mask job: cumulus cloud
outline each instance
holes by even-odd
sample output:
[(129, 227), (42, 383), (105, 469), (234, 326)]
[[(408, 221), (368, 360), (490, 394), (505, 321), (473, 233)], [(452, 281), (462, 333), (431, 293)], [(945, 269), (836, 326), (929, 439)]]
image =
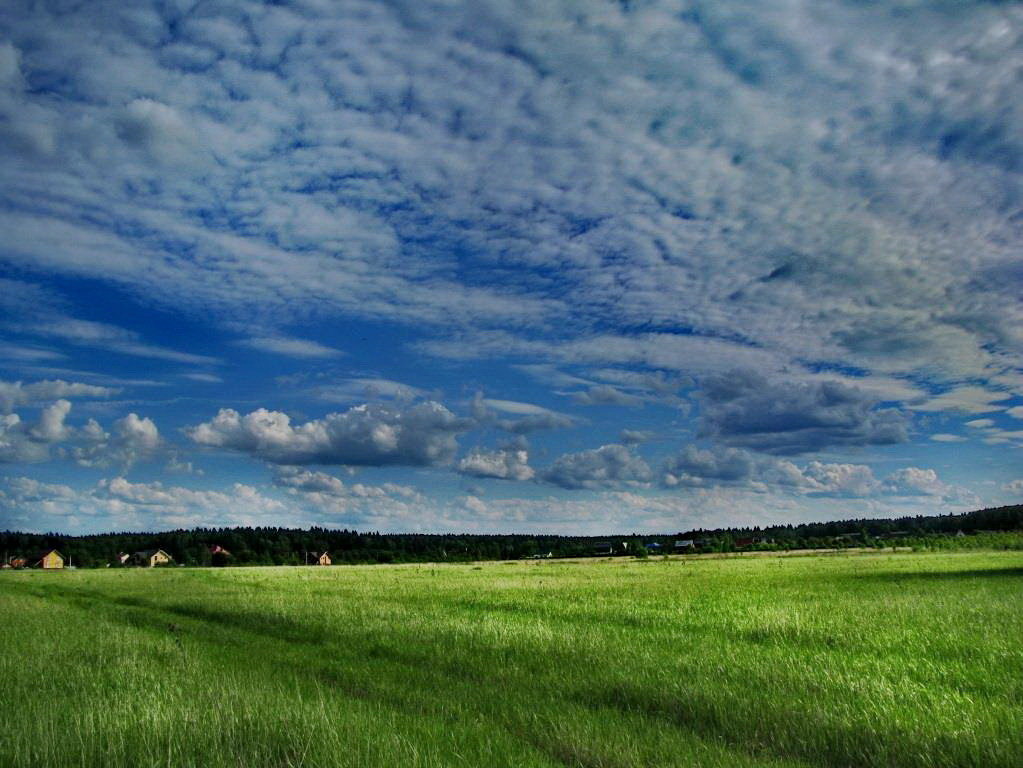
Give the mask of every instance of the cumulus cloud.
[(75, 497), (76, 493), (71, 487), (61, 484), (44, 483), (32, 478), (22, 477), (7, 478), (7, 487), (13, 497), (22, 502), (44, 501), (58, 499), (70, 499)]
[(391, 483), (376, 485), (357, 483), (346, 484), (336, 477), (327, 473), (293, 466), (281, 466), (276, 469), (273, 482), (277, 486), (284, 488), (290, 492), (304, 494), (306, 499), (322, 503), (324, 497), (355, 499), (374, 499), (395, 497), (410, 500), (420, 499), (418, 492), (413, 487)]
[(758, 484), (771, 483), (785, 485), (800, 485), (804, 479), (799, 470), (790, 463), (770, 457), (758, 456), (741, 449), (722, 447), (703, 449), (690, 445), (665, 460), (661, 469), (661, 483), (667, 487), (731, 484)]
[[(55, 454), (58, 458), (71, 459), (83, 466), (106, 466), (117, 463), (127, 467), (138, 460), (152, 456), (161, 445), (158, 430), (153, 420), (132, 413), (114, 422), (112, 436), (94, 419), (89, 419), (82, 427), (71, 426), (67, 420), (72, 410), (72, 403), (65, 399), (60, 399), (40, 408), (36, 421), (25, 421), (15, 412), (0, 417), (0, 463), (47, 461)], [(72, 392), (78, 395), (96, 395), (92, 390), (104, 390), (83, 385), (69, 385), (65, 382), (40, 382), (43, 386), (38, 388), (34, 385), (13, 390), (16, 396), (27, 399), (41, 393)]]
[(194, 144), (194, 135), (186, 122), (174, 108), (158, 101), (147, 98), (133, 99), (115, 118), (117, 134), (126, 144), (148, 150), (152, 156), (165, 159), (180, 158), (187, 153)]
[(644, 398), (626, 393), (615, 387), (605, 384), (592, 386), (586, 390), (578, 392), (572, 394), (572, 400), (581, 405), (605, 405), (638, 406), (643, 404)]
[[(140, 417), (134, 413), (129, 414), (113, 423), (113, 433), (108, 433), (92, 418), (78, 431), (77, 438), (69, 451), (71, 457), (80, 465), (91, 467), (105, 467), (117, 464), (126, 469), (138, 461), (151, 458), (162, 445), (157, 426), (150, 418)], [(178, 468), (184, 468), (179, 464), (174, 464)], [(172, 456), (172, 463), (177, 461)]]
[(404, 383), (378, 377), (351, 377), (340, 381), (314, 387), (311, 392), (316, 398), (328, 402), (345, 403), (370, 399), (387, 399), (403, 401), (411, 401), (426, 395), (424, 390)]
[(488, 508), (485, 502), (473, 495), (468, 495), (461, 500), (462, 506), (467, 510), (478, 515), (484, 515), (488, 513)]
[(660, 478), (662, 486), (669, 488), (697, 488), (736, 487), (758, 492), (779, 492), (813, 496), (819, 495), (845, 497), (916, 496), (931, 496), (948, 503), (973, 503), (977, 497), (965, 488), (947, 484), (940, 480), (935, 470), (911, 467), (900, 469), (881, 479), (877, 478), (871, 467), (863, 464), (831, 463), (814, 460), (800, 466), (789, 461), (768, 455), (757, 454), (741, 449), (717, 446), (703, 450), (691, 445), (663, 461)]
[(653, 439), (654, 433), (645, 430), (623, 429), (619, 436), (620, 442), (626, 445), (637, 445)]
[(645, 461), (626, 445), (610, 444), (595, 449), (562, 455), (550, 466), (540, 472), (537, 477), (542, 481), (568, 489), (592, 489), (625, 486), (641, 486), (649, 484), (653, 477), (653, 473)]
[(459, 473), (476, 477), (506, 479), (524, 481), (532, 479), (535, 471), (528, 464), (528, 451), (524, 446), (512, 445), (491, 452), (480, 448), (474, 448), (458, 462), (457, 469)]
[(0, 416), (0, 463), (35, 462), (45, 460), (49, 455), (48, 445), (44, 442), (33, 439), (32, 434), (33, 428), (21, 420), (18, 414), (14, 413)]
[(759, 491), (772, 489), (798, 493), (862, 496), (876, 492), (878, 485), (872, 470), (866, 465), (831, 463), (812, 461), (801, 467), (789, 461), (772, 456), (752, 453), (743, 449), (719, 446), (703, 449), (691, 445), (665, 460), (661, 470), (661, 484), (666, 487), (703, 487), (726, 486), (744, 487)]
[(280, 514), (286, 506), (279, 500), (265, 495), (256, 487), (239, 483), (233, 484), (228, 491), (200, 490), (179, 486), (168, 486), (160, 482), (134, 483), (122, 477), (101, 480), (92, 494), (94, 509), (118, 516), (141, 516), (162, 525), (189, 526), (220, 524), (250, 525), (266, 521), (268, 515)]
[(875, 493), (880, 489), (873, 472), (868, 466), (843, 463), (824, 463), (812, 460), (801, 472), (808, 490), (815, 492), (842, 494), (854, 496), (866, 496)]
[[(135, 298), (190, 315), (286, 328), (301, 320), (404, 324), (419, 351), (461, 360), (491, 356), (541, 369), (580, 404), (672, 402), (689, 376), (707, 390), (697, 403), (702, 434), (730, 447), (792, 455), (905, 441), (910, 421), (892, 402), (918, 413), (996, 413), (1023, 391), (1023, 277), (1018, 258), (1023, 123), (1019, 55), (1021, 20), (1013, 5), (821, 2), (710, 4), (683, 13), (669, 2), (510, 5), (426, 0), (416, 3), (293, 7), (241, 2), (196, 13), (175, 4), (4, 4), (0, 18), (11, 39), (0, 43), (1, 261), (38, 274), (102, 281)], [(331, 434), (327, 417), (294, 427), (263, 411), (268, 431), (224, 422), (201, 433), (210, 443), (262, 458), (431, 464), (452, 459), (456, 433), (424, 426), (430, 448), (402, 445), (391, 417), (351, 416)], [(174, 363), (206, 365), (210, 357), (151, 344), (135, 331), (68, 318), (58, 306), (37, 317), (38, 292), (5, 280), (0, 301), (22, 335)], [(520, 434), (579, 425), (565, 414), (503, 410), (492, 400), (479, 424)], [(38, 452), (45, 425), (7, 424), (21, 448)], [(735, 369), (758, 369), (767, 382), (725, 387), (719, 379)], [(1019, 442), (1019, 431), (971, 425), (993, 444)], [(74, 396), (54, 392), (35, 401), (8, 401), (6, 411)], [(326, 359), (327, 349), (291, 345), (289, 354)], [(697, 477), (698, 457), (686, 457), (677, 476)], [(22, 359), (48, 354), (29, 340)]]
[(44, 461), (50, 457), (50, 447), (68, 439), (73, 435), (73, 431), (66, 423), (66, 419), (72, 408), (71, 402), (62, 399), (40, 409), (38, 419), (34, 422), (24, 422), (16, 412), (0, 417), (0, 462), (35, 462)]
[(80, 397), (103, 398), (112, 396), (120, 392), (120, 388), (97, 386), (76, 382), (69, 382), (61, 380), (45, 380), (27, 384), (17, 381), (0, 381), (0, 413), (9, 413), (16, 407), (55, 400)]
[(703, 381), (700, 424), (702, 435), (715, 437), (729, 444), (777, 454), (800, 454), (832, 446), (883, 445), (907, 440), (907, 418), (895, 409), (878, 407), (878, 401), (857, 388), (831, 381), (789, 384), (774, 383), (755, 373), (737, 371), (727, 376), (709, 377)]
[(29, 429), (29, 433), (33, 438), (46, 443), (58, 442), (66, 437), (69, 432), (64, 422), (71, 409), (71, 402), (62, 399), (41, 409), (38, 423)]
[(277, 464), (392, 465), (423, 466), (449, 464), (457, 449), (456, 436), (472, 427), (471, 420), (459, 418), (437, 402), (427, 401), (403, 410), (376, 404), (356, 406), (343, 413), (334, 413), (293, 426), (289, 415), (260, 408), (244, 416), (231, 409), (221, 409), (213, 420), (188, 428), (187, 435), (198, 445), (237, 451)]

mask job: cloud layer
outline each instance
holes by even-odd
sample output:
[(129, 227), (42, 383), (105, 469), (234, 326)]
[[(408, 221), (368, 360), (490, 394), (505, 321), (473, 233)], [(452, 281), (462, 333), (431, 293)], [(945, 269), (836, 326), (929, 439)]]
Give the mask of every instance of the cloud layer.
[(188, 435), (196, 445), (233, 450), (277, 464), (376, 465), (430, 466), (450, 463), (457, 450), (456, 436), (471, 426), (471, 421), (456, 416), (439, 403), (428, 401), (403, 410), (381, 405), (363, 405), (294, 426), (286, 413), (259, 409), (243, 416), (233, 409), (221, 409), (215, 418), (188, 429)]
[[(218, 515), (244, 495), (267, 514), (425, 526), (582, 525), (732, 514), (732, 503), (798, 516), (816, 509), (956, 508), (971, 499), (998, 504), (1015, 494), (1023, 409), (1023, 79), (1023, 18), (1015, 4), (753, 0), (749, 3), (455, 0), (186, 4), (98, 0), (87, 5), (16, 0), (0, 6), (0, 270), (0, 436), (0, 461), (24, 478), (7, 492), (35, 509), (160, 510), (165, 519)], [(153, 478), (157, 458), (194, 479), (209, 470), (207, 490)], [(343, 480), (322, 470), (331, 466), (371, 476)], [(59, 486), (45, 461), (61, 462)]]

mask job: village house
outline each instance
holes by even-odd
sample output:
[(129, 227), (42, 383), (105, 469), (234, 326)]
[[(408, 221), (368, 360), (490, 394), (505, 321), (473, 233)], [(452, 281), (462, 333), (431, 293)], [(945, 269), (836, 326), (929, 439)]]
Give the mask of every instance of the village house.
[(211, 559), (211, 564), (214, 566), (225, 566), (231, 557), (231, 553), (225, 548), (220, 545), (211, 545), (208, 549)]
[(691, 552), (695, 550), (695, 541), (691, 539), (685, 539), (683, 540), (676, 540), (674, 543), (674, 550), (677, 552)]
[(11, 568), (22, 568), (61, 569), (65, 568), (63, 556), (56, 550), (45, 550), (31, 556), (25, 557), (14, 557), (9, 561)]
[(153, 567), (168, 564), (172, 562), (173, 558), (163, 550), (159, 549), (153, 550), (146, 550), (134, 553), (133, 561), (136, 565), (144, 567)]
[(315, 558), (315, 564), (322, 566), (327, 566), (331, 565), (331, 559), (326, 551)]
[(770, 544), (770, 539), (763, 537), (738, 537), (733, 540), (734, 548), (747, 548), (756, 545)]
[(614, 555), (612, 543), (604, 541), (605, 542), (596, 542), (593, 546), (593, 554), (597, 556), (607, 556)]

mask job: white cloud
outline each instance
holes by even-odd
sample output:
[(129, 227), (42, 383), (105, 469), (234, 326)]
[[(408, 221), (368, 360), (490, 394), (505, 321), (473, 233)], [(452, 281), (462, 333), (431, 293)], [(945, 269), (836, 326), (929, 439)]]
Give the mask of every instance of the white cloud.
[(64, 317), (50, 317), (43, 321), (15, 326), (20, 332), (61, 339), (69, 342), (111, 351), (126, 355), (163, 360), (180, 363), (199, 364), (209, 364), (218, 362), (217, 358), (170, 349), (140, 341), (138, 333), (113, 325)]
[(400, 382), (377, 377), (352, 377), (339, 382), (318, 386), (312, 390), (312, 394), (319, 399), (328, 402), (346, 403), (371, 399), (389, 399), (403, 401), (409, 401), (424, 397), (427, 393), (422, 389)]
[(614, 405), (635, 407), (644, 404), (644, 398), (624, 392), (617, 388), (606, 384), (592, 386), (583, 391), (572, 393), (572, 400), (581, 405)]
[(268, 352), (296, 358), (309, 359), (323, 359), (341, 356), (343, 352), (315, 341), (302, 339), (276, 336), (262, 336), (240, 340), (237, 344), (261, 352)]
[(117, 388), (97, 386), (76, 382), (69, 382), (61, 380), (45, 380), (27, 384), (17, 381), (0, 381), (0, 413), (10, 413), (12, 409), (21, 406), (61, 399), (82, 397), (97, 398), (105, 398), (118, 394), (121, 390)]
[[(1021, 366), (1016, 176), (1023, 152), (1018, 102), (1016, 18), (1008, 7), (991, 4), (960, 9), (839, 3), (702, 7), (699, 13), (680, 13), (667, 2), (632, 6), (540, 4), (523, 13), (495, 4), (425, 2), (416, 6), (269, 8), (241, 3), (200, 18), (145, 3), (128, 16), (116, 10), (36, 7), (5, 12), (13, 40), (0, 50), (7, 174), (0, 222), (11, 244), (3, 258), (47, 270), (107, 280), (175, 307), (239, 318), (345, 315), (454, 328), (503, 329), (520, 350), (553, 328), (565, 336), (551, 360), (650, 366), (705, 374), (745, 366), (780, 372), (807, 360), (847, 363), (900, 382), (909, 374), (951, 383), (1002, 377)], [(470, 357), (487, 351), (455, 340), (445, 352)], [(600, 333), (606, 327), (653, 331)]]
[(462, 501), (463, 506), (469, 511), (478, 515), (486, 515), (488, 511), (487, 504), (477, 497), (472, 495), (470, 495), (463, 498)]
[(487, 451), (478, 447), (473, 449), (458, 462), (457, 469), (461, 474), (477, 477), (505, 479), (524, 481), (532, 479), (535, 471), (528, 465), (528, 452), (526, 448), (517, 446), (509, 446), (495, 451)]
[(185, 378), (202, 383), (208, 383), (212, 384), (223, 383), (223, 379), (219, 376), (213, 374), (197, 372), (181, 374), (183, 378)]
[(166, 160), (185, 159), (195, 146), (195, 137), (190, 127), (178, 112), (172, 107), (149, 98), (133, 99), (115, 119), (117, 134), (126, 144), (148, 150), (151, 156)]
[(158, 429), (154, 421), (146, 417), (141, 417), (134, 413), (130, 413), (113, 423), (112, 434), (105, 431), (99, 423), (91, 419), (74, 435), (66, 453), (78, 464), (87, 467), (107, 467), (118, 464), (124, 471), (137, 462), (153, 458), (162, 447)]
[[(577, 424), (577, 420), (568, 415), (529, 403), (497, 399), (485, 398), (478, 392), (470, 404), (473, 417), (480, 425), (492, 424), (503, 430), (520, 436), (539, 431), (569, 428)], [(495, 417), (492, 411), (510, 414), (515, 418), (502, 419)]]
[(0, 44), (0, 88), (7, 88), (13, 90), (20, 90), (23, 86), (23, 80), (20, 67), (20, 51), (9, 42), (5, 41)]
[(540, 472), (537, 477), (542, 481), (568, 489), (590, 489), (647, 486), (653, 478), (653, 474), (646, 462), (625, 445), (609, 444), (595, 449), (565, 454), (557, 458), (553, 464)]
[(811, 461), (802, 468), (789, 461), (769, 456), (760, 455), (741, 449), (722, 447), (703, 449), (690, 445), (678, 453), (667, 458), (661, 468), (661, 484), (666, 487), (706, 487), (727, 486), (748, 488), (755, 491), (783, 490), (794, 493), (817, 494), (835, 494), (849, 496), (866, 496), (879, 491), (879, 485), (870, 467), (863, 465)]
[(64, 422), (72, 407), (70, 402), (62, 399), (41, 409), (38, 423), (28, 431), (31, 436), (41, 442), (51, 443), (61, 441), (70, 433)]
[(983, 387), (973, 386), (961, 386), (939, 395), (931, 398), (925, 402), (911, 406), (914, 410), (926, 412), (947, 412), (973, 414), (985, 413), (1004, 410), (1004, 406), (998, 403), (1011, 397), (1011, 393), (989, 390)]
[(930, 435), (930, 440), (938, 442), (943, 442), (947, 443), (956, 442), (962, 442), (966, 440), (966, 438), (959, 435), (944, 433), (935, 433)]
[(473, 426), (469, 420), (457, 417), (438, 402), (427, 401), (402, 410), (375, 404), (356, 406), (343, 413), (334, 413), (293, 427), (290, 417), (284, 413), (259, 409), (244, 416), (231, 409), (221, 409), (214, 419), (187, 429), (188, 436), (198, 445), (233, 450), (275, 463), (288, 464), (383, 465), (437, 465), (449, 463), (457, 449), (456, 436)]
[[(731, 446), (789, 454), (893, 443), (909, 436), (909, 415), (883, 405), (897, 401), (922, 413), (992, 413), (1005, 410), (1023, 369), (1019, 210), (1023, 142), (1018, 41), (1021, 22), (1013, 6), (991, 3), (949, 8), (919, 3), (718, 3), (683, 12), (669, 2), (512, 5), (426, 1), (418, 3), (273, 7), (244, 2), (192, 15), (173, 5), (0, 7), (11, 40), (0, 44), (0, 227), (6, 238), (1, 260), (29, 273), (102, 281), (136, 300), (215, 322), (227, 318), (254, 328), (293, 328), (303, 321), (343, 324), (359, 318), (407, 325), (396, 338), (426, 339), (415, 348), (456, 359), (497, 356), (543, 373), (581, 403), (669, 403), (692, 376), (703, 433)], [(294, 426), (273, 411), (258, 411), (265, 428), (239, 423), (195, 428), (214, 444), (272, 460), (432, 464), (453, 459), (457, 429), (438, 419), (413, 428), (396, 416), (337, 414)], [(152, 344), (130, 329), (78, 320), (28, 284), (6, 280), (0, 302), (20, 333), (153, 360), (200, 365), (216, 362), (207, 356)], [(520, 434), (581, 424), (549, 409), (504, 410), (492, 399), (476, 423)], [(248, 330), (266, 349), (328, 360), (327, 345)], [(41, 452), (46, 425), (7, 424), (8, 454)], [(765, 383), (730, 397), (712, 379), (740, 369), (762, 371)], [(74, 396), (52, 390), (37, 399), (0, 391), (6, 411)], [(975, 421), (987, 441), (1012, 444), (1020, 434)], [(411, 401), (423, 395), (380, 384), (379, 398)], [(347, 404), (354, 381), (318, 389)], [(23, 362), (49, 353), (39, 345), (19, 346)]]

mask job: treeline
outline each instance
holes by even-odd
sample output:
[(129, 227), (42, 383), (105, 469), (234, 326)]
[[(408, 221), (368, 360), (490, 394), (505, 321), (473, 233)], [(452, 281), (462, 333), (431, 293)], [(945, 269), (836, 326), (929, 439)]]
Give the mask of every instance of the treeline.
[(782, 547), (804, 546), (814, 542), (829, 542), (837, 537), (868, 539), (923, 538), (928, 536), (1017, 531), (1023, 531), (1023, 504), (983, 509), (966, 513), (930, 516), (918, 516), (889, 519), (858, 519), (738, 529), (698, 529), (680, 534), (695, 539), (724, 540), (751, 537), (768, 539)]
[[(119, 564), (118, 554), (162, 548), (180, 565), (298, 565), (313, 561), (316, 555), (327, 551), (334, 564), (417, 562), (450, 562), (548, 557), (574, 557), (613, 554), (653, 555), (675, 551), (675, 543), (686, 540), (694, 542), (693, 551), (731, 551), (745, 549), (791, 549), (844, 546), (890, 546), (898, 542), (913, 546), (943, 547), (968, 544), (958, 533), (974, 537), (974, 541), (997, 540), (984, 534), (1023, 530), (1023, 504), (953, 515), (908, 517), (896, 519), (861, 519), (756, 528), (698, 529), (668, 535), (582, 536), (470, 534), (387, 534), (318, 528), (306, 530), (268, 527), (246, 528), (203, 528), (154, 533), (112, 533), (84, 536), (0, 532), (0, 551), (5, 559), (56, 548), (77, 567), (102, 567)], [(217, 546), (231, 553), (225, 557), (212, 552)]]

